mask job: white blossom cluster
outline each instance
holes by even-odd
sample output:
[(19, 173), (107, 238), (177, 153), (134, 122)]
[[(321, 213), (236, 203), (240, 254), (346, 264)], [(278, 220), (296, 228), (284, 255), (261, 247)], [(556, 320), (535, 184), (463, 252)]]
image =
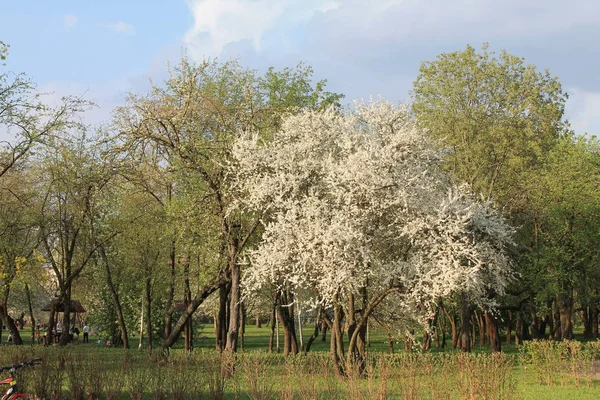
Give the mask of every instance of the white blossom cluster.
[(248, 252), (249, 265), (245, 270), (243, 283), (248, 290), (259, 289), (269, 282), (310, 293), (314, 302), (330, 304), (333, 298), (368, 287), (371, 294), (395, 287), (408, 304), (419, 304), (419, 309), (457, 291), (466, 291), (475, 299), (482, 299), (490, 287), (501, 294), (510, 277), (510, 263), (505, 251), (513, 231), (489, 204), (477, 202), (466, 186), (453, 187), (448, 177), (439, 169), (440, 151), (435, 149), (426, 133), (419, 129), (404, 108), (381, 101), (368, 104), (357, 104), (353, 113), (341, 114), (332, 109), (320, 112), (310, 111), (288, 118), (270, 141), (261, 141), (257, 135), (243, 135), (235, 144), (233, 152), (235, 159), (235, 182), (245, 208), (263, 213), (264, 232), (257, 248)]

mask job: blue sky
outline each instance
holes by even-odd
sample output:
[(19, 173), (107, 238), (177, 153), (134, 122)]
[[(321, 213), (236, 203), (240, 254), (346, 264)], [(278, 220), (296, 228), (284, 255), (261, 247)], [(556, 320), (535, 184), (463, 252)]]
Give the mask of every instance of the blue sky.
[(314, 67), (316, 79), (328, 79), (330, 90), (344, 93), (347, 100), (380, 96), (395, 101), (407, 100), (421, 61), (435, 59), (436, 54), (462, 49), (468, 44), (479, 48), (483, 42), (489, 42), (493, 50), (505, 49), (558, 76), (570, 97), (567, 107), (567, 116), (576, 132), (600, 133), (600, 1), (596, 0), (353, 0), (138, 0), (72, 1), (23, 0), (6, 2), (2, 6), (1, 40), (11, 45), (7, 66), (0, 68), (29, 74), (43, 92), (52, 92), (48, 102), (65, 94), (84, 95), (100, 106), (85, 117), (93, 124), (108, 119), (113, 108), (121, 104), (126, 91), (143, 92), (148, 88), (147, 79), (164, 80), (166, 61), (175, 62), (184, 53), (198, 60), (204, 57), (239, 58), (242, 64), (260, 70), (273, 66), (280, 68), (304, 61)]

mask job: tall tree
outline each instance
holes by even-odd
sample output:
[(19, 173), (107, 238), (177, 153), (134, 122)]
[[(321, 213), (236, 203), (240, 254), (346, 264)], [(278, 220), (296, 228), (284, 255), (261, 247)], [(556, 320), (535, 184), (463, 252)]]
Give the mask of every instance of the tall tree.
[(222, 271), (219, 264), (211, 266), (212, 276), (196, 295), (163, 344), (168, 348), (172, 345), (191, 315), (206, 296), (221, 287), (229, 287), (228, 333), (225, 347), (232, 351), (237, 351), (241, 298), (240, 286), (241, 268), (238, 257), (258, 225), (258, 218), (244, 216), (229, 207), (231, 202), (225, 166), (230, 158), (231, 144), (240, 133), (253, 127), (268, 135), (275, 131), (281, 115), (336, 102), (342, 97), (324, 91), (324, 81), (313, 87), (311, 81), (312, 69), (303, 66), (278, 72), (270, 70), (264, 78), (232, 61), (221, 64), (206, 61), (196, 65), (184, 59), (178, 68), (171, 72), (170, 78), (163, 87), (154, 86), (147, 96), (129, 96), (128, 105), (118, 110), (116, 121), (124, 147), (157, 146), (170, 154), (181, 180), (188, 185), (186, 191), (195, 213), (202, 214), (208, 230), (217, 233), (228, 263)]
[[(573, 339), (573, 316), (576, 308), (583, 310), (587, 333), (591, 335), (590, 317), (598, 312), (598, 280), (597, 265), (599, 258), (600, 233), (597, 224), (600, 213), (600, 147), (596, 138), (570, 135), (564, 137), (549, 154), (547, 163), (529, 176), (529, 213), (533, 218), (532, 229), (528, 230), (530, 237), (528, 245), (530, 251), (523, 257), (530, 267), (523, 273), (526, 283), (536, 289), (536, 304), (544, 310), (546, 303), (554, 304), (558, 312), (553, 324), (555, 330), (553, 336), (558, 339)], [(540, 329), (534, 322), (531, 329)]]
[[(12, 140), (0, 142), (0, 178), (11, 168), (29, 153), (35, 144), (49, 139), (53, 136), (79, 125), (73, 116), (89, 108), (92, 104), (78, 97), (68, 96), (61, 98), (61, 104), (56, 107), (50, 107), (42, 102), (42, 93), (37, 92), (36, 87), (24, 74), (16, 74), (9, 72), (1, 72), (0, 77), (0, 130), (12, 136)], [(0, 54), (4, 60), (3, 47), (4, 43), (0, 42)]]
[(35, 189), (35, 181), (30, 172), (21, 167), (9, 170), (0, 180), (0, 318), (12, 335), (13, 343), (22, 345), (22, 340), (14, 320), (9, 313), (9, 300), (16, 282), (28, 275), (26, 269), (32, 266), (32, 262), (35, 263), (35, 250), (38, 244), (37, 232), (35, 228), (37, 220), (34, 211), (37, 193)]
[[(523, 59), (502, 51), (498, 55), (489, 51), (486, 43), (480, 53), (469, 45), (465, 50), (439, 55), (435, 61), (422, 63), (419, 74), (414, 84), (412, 110), (420, 125), (428, 130), (449, 150), (446, 159), (446, 166), (459, 181), (466, 182), (485, 197), (511, 213), (518, 225), (529, 224), (532, 220), (522, 212), (527, 208), (527, 177), (533, 169), (544, 163), (548, 153), (567, 128), (562, 119), (567, 95), (563, 92), (559, 81), (548, 72), (538, 72), (534, 66), (526, 64)], [(467, 345), (470, 329), (470, 302), (462, 300), (461, 304), (463, 317), (461, 327), (463, 349), (468, 350)], [(494, 350), (499, 350), (496, 317), (488, 313), (486, 319)], [(489, 297), (495, 297), (495, 293), (490, 291)]]
[(517, 207), (522, 195), (522, 174), (544, 157), (566, 127), (562, 119), (567, 95), (563, 92), (559, 81), (548, 72), (538, 72), (534, 66), (526, 64), (523, 59), (503, 51), (497, 56), (489, 51), (486, 43), (479, 54), (471, 45), (462, 51), (440, 54), (435, 61), (422, 63), (419, 74), (414, 84), (412, 110), (421, 125), (429, 130), (444, 146), (449, 147), (447, 166), (459, 179), (468, 183), (477, 191), (505, 206)]
[(42, 217), (39, 228), (39, 232), (44, 254), (53, 270), (56, 284), (58, 302), (63, 308), (62, 334), (60, 338), (60, 345), (67, 345), (69, 338), (72, 286), (92, 257), (101, 243), (94, 242), (91, 232), (91, 223), (99, 193), (111, 176), (110, 169), (106, 170), (91, 149), (88, 139), (83, 136), (60, 141), (60, 147), (48, 147), (39, 171), (42, 181), (40, 187), (42, 200), (41, 211)]
[[(265, 213), (265, 231), (257, 251), (248, 251), (251, 267), (247, 269), (244, 282), (248, 288), (259, 288), (270, 282), (287, 291), (305, 290), (312, 294), (312, 301), (334, 309), (331, 325), (331, 355), (342, 371), (355, 362), (363, 365), (365, 358), (365, 333), (370, 316), (381, 303), (396, 297), (401, 308), (409, 314), (427, 319), (434, 310), (436, 301), (463, 289), (474, 299), (485, 301), (486, 286), (502, 292), (510, 277), (510, 263), (505, 250), (512, 231), (501, 216), (486, 204), (476, 202), (466, 187), (452, 186), (446, 175), (439, 170), (439, 155), (423, 132), (416, 127), (406, 111), (385, 102), (368, 105), (357, 104), (355, 113), (342, 115), (334, 110), (304, 113), (286, 120), (271, 142), (267, 143), (252, 135), (237, 140), (234, 152), (238, 163), (232, 166), (238, 177), (237, 186), (241, 190), (240, 201), (252, 210)], [(342, 335), (343, 319), (348, 330), (348, 347), (344, 350)]]

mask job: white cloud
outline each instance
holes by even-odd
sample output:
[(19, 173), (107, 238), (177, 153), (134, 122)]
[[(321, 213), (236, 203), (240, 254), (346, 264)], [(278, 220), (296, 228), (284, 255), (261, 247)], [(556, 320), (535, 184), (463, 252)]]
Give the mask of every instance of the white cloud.
[(600, 23), (600, 3), (587, 0), (573, 0), (568, 5), (562, 0), (432, 0), (428, 1), (416, 0), (186, 0), (195, 22), (185, 33), (183, 40), (193, 58), (213, 57), (221, 55), (227, 45), (238, 42), (259, 52), (265, 49), (290, 53), (300, 51), (297, 44), (303, 40), (310, 42), (311, 50), (320, 51), (326, 56), (338, 57), (361, 52), (380, 52), (383, 42), (410, 45), (428, 43), (442, 44), (471, 42), (476, 45), (486, 41), (496, 42), (501, 38), (519, 42), (525, 37), (546, 39), (553, 35), (561, 35), (582, 27), (594, 27)]
[(110, 30), (116, 33), (131, 34), (135, 33), (135, 29), (133, 25), (121, 21), (117, 21), (119, 22), (104, 24), (99, 24), (99, 26)]
[(587, 133), (600, 136), (600, 93), (590, 92), (576, 88), (569, 89), (569, 98), (566, 109), (566, 113), (567, 117), (570, 121), (572, 128), (578, 133)]
[(63, 17), (63, 22), (68, 31), (69, 30), (74, 27), (77, 23), (78, 22), (78, 18), (74, 15), (70, 14), (68, 14)]
[(317, 12), (324, 13), (337, 8), (342, 4), (340, 0), (319, 1), (315, 0), (189, 0), (188, 5), (194, 18), (194, 25), (185, 33), (184, 42), (188, 47), (193, 57), (200, 58), (207, 56), (218, 56), (227, 44), (245, 40), (250, 41), (256, 50), (260, 50), (262, 35), (284, 22), (289, 30), (297, 23), (308, 20)]

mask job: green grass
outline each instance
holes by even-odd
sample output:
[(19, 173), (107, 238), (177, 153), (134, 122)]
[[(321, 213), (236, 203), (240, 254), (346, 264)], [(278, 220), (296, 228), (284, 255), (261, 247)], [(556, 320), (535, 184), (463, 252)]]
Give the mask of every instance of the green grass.
[[(224, 398), (282, 398), (292, 387), (296, 399), (314, 398), (317, 393), (323, 398), (373, 398), (382, 393), (381, 384), (387, 388), (387, 398), (404, 399), (463, 398), (459, 382), (466, 382), (481, 393), (494, 384), (489, 377), (505, 374), (504, 383), (508, 389), (501, 399), (600, 399), (600, 380), (577, 380), (567, 373), (570, 361), (563, 358), (564, 368), (558, 368), (559, 372), (551, 386), (540, 383), (536, 365), (519, 355), (521, 348), (514, 345), (502, 347), (508, 356), (505, 369), (496, 367), (487, 347), (475, 347), (473, 356), (463, 359), (461, 353), (451, 349), (443, 350), (432, 348), (432, 352), (421, 356), (407, 353), (397, 343), (394, 357), (389, 354), (386, 334), (375, 330), (371, 330), (369, 351), (374, 366), (372, 378), (339, 378), (329, 363), (329, 334), (326, 342), (316, 339), (309, 356), (297, 356), (286, 359), (280, 354), (268, 354), (270, 328), (258, 328), (248, 325), (246, 329), (244, 352), (239, 354), (234, 372), (226, 379)], [(6, 365), (24, 358), (40, 355), (46, 359), (48, 371), (58, 371), (62, 359), (64, 369), (60, 378), (64, 398), (69, 398), (72, 379), (85, 381), (87, 376), (98, 376), (107, 382), (117, 378), (121, 384), (121, 399), (130, 398), (127, 394), (136, 382), (148, 390), (144, 399), (161, 398), (150, 395), (151, 388), (173, 385), (169, 380), (192, 382), (201, 385), (208, 399), (208, 382), (221, 372), (223, 365), (231, 365), (229, 360), (222, 363), (215, 351), (212, 325), (198, 326), (195, 338), (195, 349), (192, 357), (187, 357), (182, 349), (182, 339), (166, 359), (161, 351), (150, 352), (135, 350), (128, 351), (96, 344), (96, 337), (90, 337), (90, 344), (43, 348), (42, 346), (3, 346), (0, 350), (0, 365)], [(40, 378), (40, 366), (23, 375), (30, 375), (29, 388)], [(305, 343), (313, 329), (304, 327)], [(29, 343), (29, 331), (24, 330), (23, 338)], [(137, 338), (133, 338), (132, 345), (137, 348)], [(432, 395), (432, 390), (439, 390), (442, 394)], [(197, 393), (186, 398), (199, 398)], [(197, 389), (188, 388), (189, 393)]]

